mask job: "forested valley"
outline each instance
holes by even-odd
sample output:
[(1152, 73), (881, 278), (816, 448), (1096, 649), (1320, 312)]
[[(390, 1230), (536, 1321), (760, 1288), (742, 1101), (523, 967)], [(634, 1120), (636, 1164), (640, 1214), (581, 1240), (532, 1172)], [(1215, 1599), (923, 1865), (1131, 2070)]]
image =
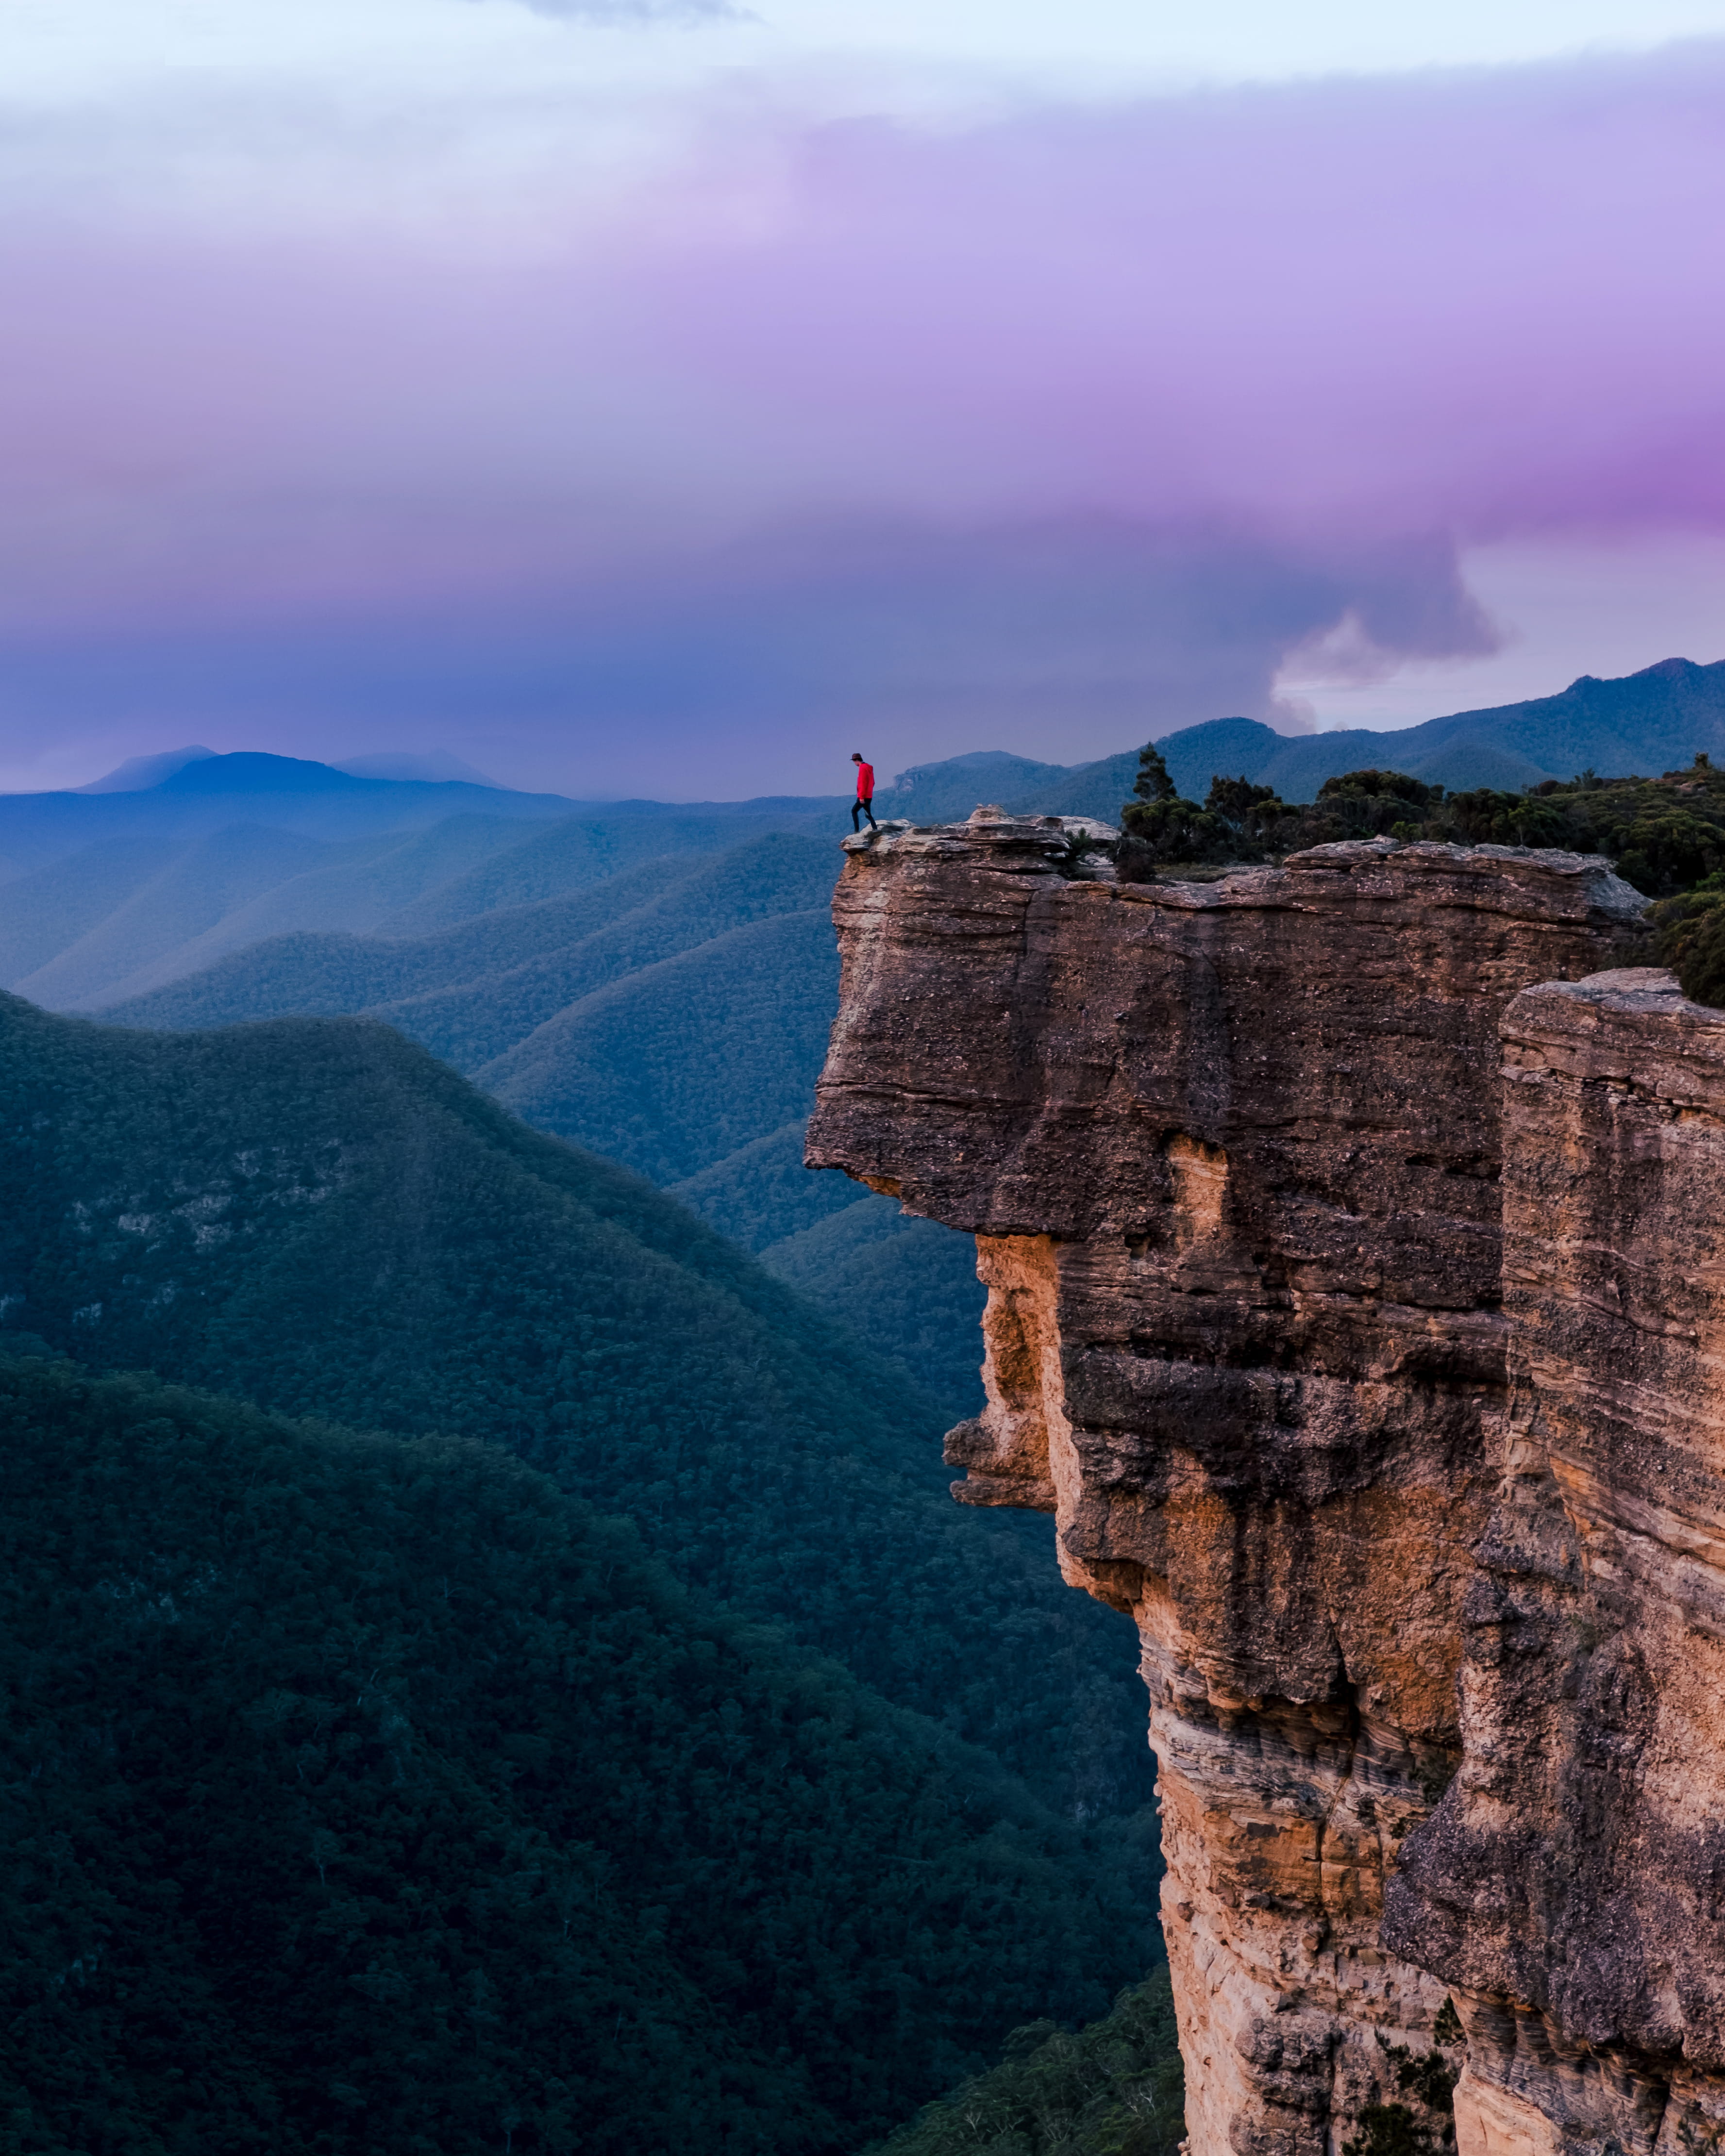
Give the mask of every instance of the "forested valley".
[(960, 1512), (944, 1494), (938, 1401), (687, 1210), (626, 1169), (533, 1130), (401, 1034), (372, 1019), (282, 1019), (198, 1034), (114, 1029), (0, 1004), (0, 1108), (10, 1133), (0, 1238), (9, 1589), (10, 2118), (16, 2148), (855, 2149), (990, 2062), (1017, 2025), (1091, 2023), (1156, 1959), (1154, 1844), (1141, 1715), (1115, 1618), (1060, 1585), (1042, 1521)]
[(150, 1377), (98, 1378), (33, 1352), (0, 1361), (5, 1676), (0, 2138), (8, 2149), (119, 2156), (138, 2151), (850, 2149), (990, 2057), (1027, 2005), (1082, 2021), (1149, 1958), (1130, 1871), (979, 1749), (861, 1684), (847, 1669), (677, 1580), (636, 1532), (498, 1446), (458, 1437), (395, 1438), (286, 1417)]

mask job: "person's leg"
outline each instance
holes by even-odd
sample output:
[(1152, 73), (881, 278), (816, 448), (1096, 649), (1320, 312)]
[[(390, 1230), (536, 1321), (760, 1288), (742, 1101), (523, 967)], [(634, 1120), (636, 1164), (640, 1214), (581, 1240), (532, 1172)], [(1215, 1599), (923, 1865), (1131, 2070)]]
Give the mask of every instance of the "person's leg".
[(860, 815), (866, 805), (859, 797), (852, 805), (853, 834), (860, 829)]
[(872, 806), (872, 796), (864, 799), (861, 804), (867, 815), (872, 829), (878, 829)]

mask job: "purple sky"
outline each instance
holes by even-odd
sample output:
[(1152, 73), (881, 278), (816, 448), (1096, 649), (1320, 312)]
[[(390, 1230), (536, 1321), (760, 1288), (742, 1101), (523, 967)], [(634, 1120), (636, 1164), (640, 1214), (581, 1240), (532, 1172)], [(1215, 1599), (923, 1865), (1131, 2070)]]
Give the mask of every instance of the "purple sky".
[(600, 160), (547, 127), (519, 162), (404, 187), (365, 144), (337, 169), (286, 149), (270, 172), (208, 147), (241, 123), (200, 90), (190, 157), (167, 106), (111, 153), (58, 113), (0, 167), (0, 785), (77, 783), (129, 753), (193, 741), (334, 757), (395, 747), (448, 748), (514, 783), (666, 796), (842, 788), (853, 745), (886, 770), (981, 746), (1075, 762), (1221, 713), (1389, 724), (1654, 660), (1725, 656), (1725, 40), (1641, 54), (1008, 105), (929, 118), (821, 117), (796, 87), (734, 81), (683, 99), (667, 144)]

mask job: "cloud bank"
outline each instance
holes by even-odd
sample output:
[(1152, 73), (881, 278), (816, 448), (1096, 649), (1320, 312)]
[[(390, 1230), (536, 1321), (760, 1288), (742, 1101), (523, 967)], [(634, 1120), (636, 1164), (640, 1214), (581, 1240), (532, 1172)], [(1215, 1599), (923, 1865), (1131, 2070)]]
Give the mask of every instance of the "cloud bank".
[(504, 203), (475, 195), (411, 234), (356, 201), (344, 234), (270, 221), (255, 240), (178, 215), (8, 219), (0, 265), (12, 300), (0, 330), (0, 720), (196, 732), (219, 721), (381, 745), (428, 726), (515, 756), (518, 773), (597, 790), (712, 791), (680, 780), (716, 743), (742, 787), (819, 783), (837, 742), (864, 725), (884, 763), (988, 743), (1076, 758), (1229, 709), (1266, 715), (1286, 654), (1327, 638), (1358, 669), (1489, 650), (1496, 631), (1463, 588), (1459, 550), (1511, 537), (1725, 528), (1725, 292), (1712, 267), (1725, 201), (1725, 46), (1701, 44), (1643, 59), (1247, 90), (1081, 110), (1027, 110), (969, 126), (799, 123), (781, 96), (736, 90), (694, 114), (679, 158), (605, 191), (552, 152)]

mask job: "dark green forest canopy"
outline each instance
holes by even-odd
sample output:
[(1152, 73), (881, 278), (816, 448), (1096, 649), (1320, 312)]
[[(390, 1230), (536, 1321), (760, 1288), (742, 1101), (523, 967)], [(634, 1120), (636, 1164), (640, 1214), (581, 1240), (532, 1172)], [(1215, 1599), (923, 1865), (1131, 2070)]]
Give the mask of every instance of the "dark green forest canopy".
[(1175, 2156), (1185, 2138), (1184, 2085), (1169, 1970), (1164, 1964), (1143, 1983), (1122, 1992), (1106, 2018), (1073, 2033), (1046, 2021), (1013, 2031), (1000, 2065), (950, 2091), (896, 2132), (870, 2156)]
[(1656, 778), (1600, 778), (1590, 771), (1569, 782), (1547, 781), (1519, 793), (1484, 788), (1454, 793), (1390, 769), (1362, 769), (1326, 780), (1313, 803), (1302, 806), (1279, 800), (1269, 788), (1218, 775), (1203, 805), (1167, 793), (1147, 795), (1124, 806), (1123, 874), (1153, 874), (1157, 865), (1263, 860), (1317, 844), (1371, 837), (1560, 850), (1604, 855), (1625, 880), (1651, 898), (1677, 895), (1725, 868), (1725, 774), (1702, 754), (1692, 767)]
[(761, 1254), (766, 1269), (827, 1311), (852, 1322), (873, 1368), (884, 1373), (893, 1358), (903, 1358), (939, 1398), (952, 1424), (981, 1410), (981, 1395), (976, 1366), (980, 1306), (984, 1300), (973, 1269), (953, 1265), (953, 1232), (869, 1196), (806, 1230), (783, 1238)]
[(600, 1151), (663, 1185), (686, 1179), (808, 1110), (837, 1006), (839, 968), (826, 895), (818, 907), (754, 921), (638, 971), (558, 1012), (509, 1051), (474, 1073), (478, 1083), (535, 1126)]
[(157, 2156), (157, 2152), (617, 2151), (619, 2156), (838, 2156), (978, 2066), (1027, 2009), (1080, 2019), (1148, 1957), (1140, 1910), (1065, 1825), (989, 1759), (770, 1631), (728, 1615), (674, 1583), (636, 1536), (494, 1447), (452, 1438), (393, 1439), (301, 1423), (147, 1378), (92, 1378), (68, 1363), (0, 1359), (0, 1805), (8, 1863), (0, 1873), (0, 2119), (18, 2156)]
[(396, 1032), (363, 1019), (291, 1019), (202, 1034), (146, 1034), (56, 1017), (0, 998), (0, 1286), (9, 1323), (102, 1368), (148, 1368), (287, 1411), (409, 1433), (439, 1430), (502, 1442), (605, 1509), (627, 1512), (682, 1577), (742, 1609), (781, 1620), (883, 1692), (987, 1746), (1071, 1816), (1133, 1814), (1147, 1799), (1151, 1775), (1127, 1624), (1059, 1582), (1044, 1522), (959, 1511), (945, 1494), (938, 1409), (682, 1208), (624, 1171), (529, 1129)]

